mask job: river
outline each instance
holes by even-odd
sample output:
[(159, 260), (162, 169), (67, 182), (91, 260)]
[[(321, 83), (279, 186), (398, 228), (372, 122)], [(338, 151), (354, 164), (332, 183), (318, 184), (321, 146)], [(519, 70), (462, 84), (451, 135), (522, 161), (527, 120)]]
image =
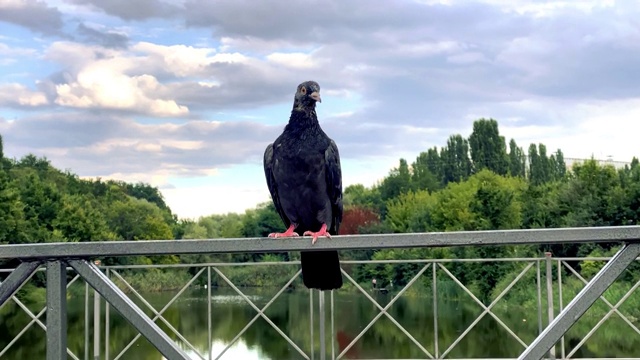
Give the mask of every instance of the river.
[[(516, 358), (523, 348), (497, 321), (487, 315), (446, 354), (446, 358)], [(346, 354), (346, 359), (388, 358), (426, 358), (425, 354), (390, 320), (383, 315)], [(207, 290), (199, 288), (186, 291), (164, 312), (164, 317), (208, 360)], [(353, 292), (340, 291), (335, 293), (335, 335), (330, 335), (330, 318), (327, 314), (327, 352), (331, 353), (331, 339), (333, 339), (336, 353), (341, 352), (378, 313), (377, 309), (364, 295)], [(257, 313), (239, 296), (230, 289), (214, 289), (212, 293), (212, 358), (216, 357), (234, 338)], [(300, 354), (279, 335), (266, 320), (259, 318), (220, 359), (301, 359)], [(305, 352), (309, 354), (310, 344), (309, 296), (306, 290), (284, 292), (264, 313)], [(431, 353), (435, 354), (433, 301), (430, 296), (401, 296), (388, 312)], [(482, 312), (482, 308), (472, 301), (442, 301), (438, 301), (438, 352), (441, 356)], [(603, 326), (573, 357), (604, 357), (639, 356), (637, 341), (626, 349), (610, 345), (611, 337), (616, 333), (623, 337), (632, 332), (620, 319), (611, 319), (612, 324)], [(499, 318), (527, 344), (538, 334), (538, 313), (513, 306), (497, 311)], [(46, 341), (44, 331), (36, 325), (20, 337), (1, 358), (11, 360), (44, 358)], [(71, 296), (68, 305), (68, 346), (80, 359), (84, 359), (85, 351), (84, 298)], [(0, 349), (4, 348), (31, 319), (11, 300), (0, 312)], [(110, 315), (109, 350), (111, 360), (124, 349), (138, 332), (111, 308)], [(162, 356), (145, 339), (139, 339), (122, 355), (121, 359), (162, 360)], [(242, 289), (261, 309), (278, 289)], [(149, 302), (159, 310), (169, 301), (174, 293), (145, 294)], [(383, 307), (389, 302), (393, 294), (370, 293)], [(580, 336), (566, 338), (567, 352), (580, 341)], [(316, 359), (319, 351), (317, 324), (315, 328), (315, 349)], [(90, 335), (89, 355), (93, 360), (92, 329)], [(330, 297), (326, 294), (327, 313), (329, 315)], [(183, 342), (173, 336), (187, 351), (192, 352)], [(41, 307), (30, 305), (31, 310), (37, 313)], [(104, 322), (100, 334), (104, 343)], [(314, 305), (317, 320), (317, 296)], [(169, 329), (162, 323), (162, 329)]]

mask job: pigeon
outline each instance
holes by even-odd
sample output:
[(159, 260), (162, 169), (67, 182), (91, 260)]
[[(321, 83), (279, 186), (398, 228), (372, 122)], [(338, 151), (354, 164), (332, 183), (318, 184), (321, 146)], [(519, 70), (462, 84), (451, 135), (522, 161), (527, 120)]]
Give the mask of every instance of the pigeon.
[[(320, 128), (315, 109), (316, 103), (321, 101), (319, 84), (314, 81), (306, 81), (299, 85), (295, 94), (293, 106), (289, 120), (282, 133), (275, 141), (267, 146), (264, 155), (264, 169), (267, 183), (273, 203), (287, 230), (282, 233), (270, 233), (269, 237), (277, 238), (284, 237), (311, 236), (313, 246), (320, 236), (329, 238), (333, 235), (337, 235), (343, 214), (342, 193), (342, 177), (339, 153), (336, 143)], [(309, 289), (330, 290), (341, 288), (343, 283), (338, 251), (301, 251), (301, 266), (304, 285)]]

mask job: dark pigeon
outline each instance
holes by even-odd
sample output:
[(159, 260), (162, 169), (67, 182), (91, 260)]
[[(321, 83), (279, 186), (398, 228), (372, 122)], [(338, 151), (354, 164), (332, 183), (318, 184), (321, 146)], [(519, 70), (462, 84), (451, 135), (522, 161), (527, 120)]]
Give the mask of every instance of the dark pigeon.
[[(338, 149), (334, 141), (328, 137), (319, 125), (315, 109), (316, 102), (321, 102), (319, 83), (312, 81), (308, 81), (298, 85), (290, 118), (283, 132), (273, 143), (267, 146), (264, 156), (264, 167), (267, 184), (274, 204), (287, 229), (284, 233), (271, 233), (269, 237), (286, 237), (311, 235), (313, 245), (319, 237), (329, 237), (337, 235), (343, 214), (341, 169)], [(302, 275), (305, 286), (310, 289), (329, 290), (341, 288), (343, 283), (337, 251), (309, 251), (301, 253)]]

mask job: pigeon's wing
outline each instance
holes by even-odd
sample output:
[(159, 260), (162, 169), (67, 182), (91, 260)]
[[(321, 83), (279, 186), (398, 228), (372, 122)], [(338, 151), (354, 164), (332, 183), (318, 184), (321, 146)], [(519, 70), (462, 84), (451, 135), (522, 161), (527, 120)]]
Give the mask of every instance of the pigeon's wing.
[(265, 150), (263, 162), (266, 180), (271, 197), (277, 212), (278, 212), (286, 227), (288, 228), (290, 224), (290, 220), (288, 218), (285, 214), (279, 199), (277, 185), (273, 174), (275, 169), (273, 168), (277, 166), (273, 159), (273, 143), (269, 144)]
[(339, 152), (336, 144), (332, 139), (329, 146), (325, 152), (325, 158), (327, 190), (331, 202), (332, 210), (332, 225), (329, 230), (331, 234), (337, 235), (338, 233), (343, 214), (342, 193), (342, 181), (340, 159)]

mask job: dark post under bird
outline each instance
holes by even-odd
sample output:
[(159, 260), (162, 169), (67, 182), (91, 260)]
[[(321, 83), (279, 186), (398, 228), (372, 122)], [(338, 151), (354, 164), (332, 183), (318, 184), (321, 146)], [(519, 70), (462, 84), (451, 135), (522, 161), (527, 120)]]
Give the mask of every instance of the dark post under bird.
[[(312, 245), (321, 237), (337, 236), (343, 213), (342, 196), (342, 176), (338, 149), (334, 141), (326, 135), (320, 126), (315, 109), (316, 103), (321, 102), (319, 84), (314, 81), (308, 81), (299, 85), (296, 92), (290, 119), (283, 132), (273, 143), (268, 145), (264, 154), (264, 167), (267, 184), (274, 204), (287, 229), (284, 233), (271, 233), (268, 237), (292, 237), (300, 234), (312, 236)], [(337, 251), (301, 251), (301, 262), (303, 281), (306, 287), (310, 289), (327, 290), (340, 289), (343, 283)]]

